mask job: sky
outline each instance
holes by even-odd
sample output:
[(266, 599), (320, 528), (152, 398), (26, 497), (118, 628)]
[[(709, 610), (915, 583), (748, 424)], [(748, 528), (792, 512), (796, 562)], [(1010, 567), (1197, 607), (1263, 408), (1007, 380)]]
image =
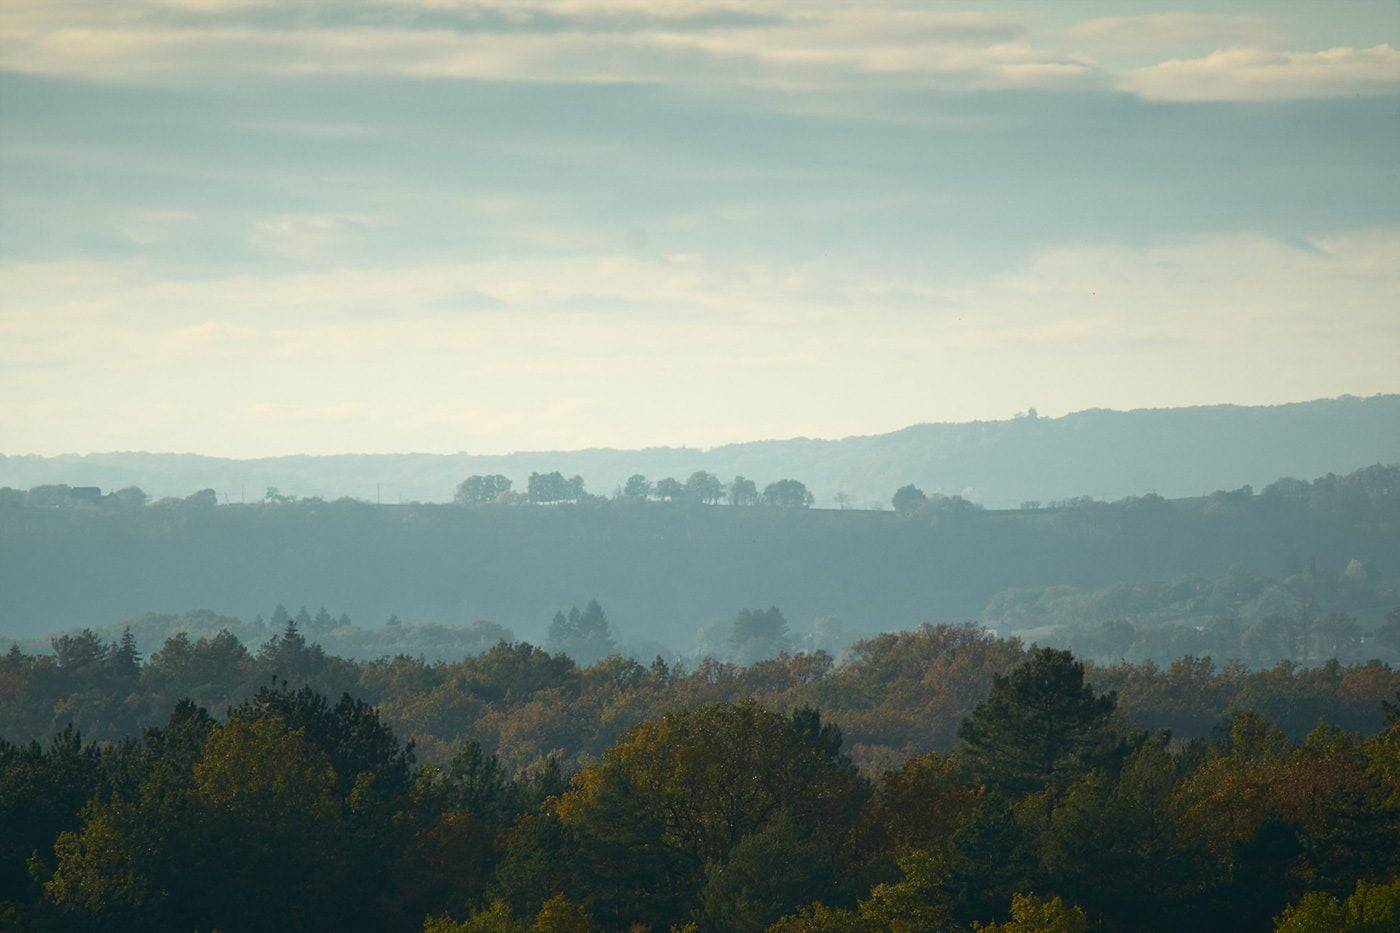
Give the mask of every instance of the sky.
[(0, 454), (150, 449), (246, 457), (295, 453), (524, 450), (714, 444), (768, 437), (869, 435), (914, 423), (1010, 417), (1015, 412), (1288, 401), (1400, 390), (1400, 3), (913, 3), (589, 0), (0, 0)]

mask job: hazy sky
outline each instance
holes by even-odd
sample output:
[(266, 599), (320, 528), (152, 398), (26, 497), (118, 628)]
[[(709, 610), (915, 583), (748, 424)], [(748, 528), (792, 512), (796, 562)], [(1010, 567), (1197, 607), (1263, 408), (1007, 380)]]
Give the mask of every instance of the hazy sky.
[(589, 0), (148, 0), (0, 0), (0, 453), (174, 449), (241, 456), (295, 452), (523, 449), (716, 443), (770, 436), (868, 434), (922, 421), (1001, 417), (1032, 405), (1047, 415), (1081, 408), (1276, 401), (1400, 390), (1400, 3), (905, 3)]

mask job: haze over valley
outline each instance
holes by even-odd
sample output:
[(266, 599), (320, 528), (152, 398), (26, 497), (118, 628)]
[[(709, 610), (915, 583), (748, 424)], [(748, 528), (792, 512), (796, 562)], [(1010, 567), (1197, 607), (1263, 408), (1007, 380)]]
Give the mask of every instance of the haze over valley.
[(99, 453), (51, 457), (0, 455), (0, 485), (24, 488), (45, 484), (93, 485), (111, 489), (135, 484), (154, 497), (183, 496), (212, 487), (224, 502), (258, 501), (271, 486), (284, 495), (386, 502), (448, 502), (457, 483), (469, 474), (504, 474), (522, 489), (530, 473), (554, 471), (582, 476), (590, 493), (611, 496), (633, 474), (684, 479), (696, 470), (764, 479), (801, 477), (822, 507), (887, 508), (892, 490), (910, 481), (931, 494), (958, 495), (992, 509), (1085, 496), (1111, 500), (1150, 492), (1178, 499), (1246, 485), (1262, 486), (1282, 476), (1307, 477), (1400, 461), (1400, 395), (1378, 395), (1255, 407), (1230, 405), (1128, 411), (1090, 410), (1053, 418), (1023, 412), (1015, 419), (959, 424), (918, 424), (893, 433), (835, 440), (773, 439), (709, 448), (600, 449), (496, 455), (412, 454), (293, 456), (240, 460), (162, 453)]
[(0, 0), (0, 929), (49, 933), (1396, 933), (1400, 923), (1400, 7), (1395, 0), (249, 0)]

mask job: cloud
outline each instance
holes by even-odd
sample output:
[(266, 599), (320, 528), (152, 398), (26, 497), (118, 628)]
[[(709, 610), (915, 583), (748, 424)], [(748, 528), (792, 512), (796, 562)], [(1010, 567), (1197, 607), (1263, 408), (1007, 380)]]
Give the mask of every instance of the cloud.
[(198, 219), (194, 212), (179, 210), (141, 210), (121, 219), (115, 224), (118, 230), (125, 239), (138, 246), (147, 246), (167, 241)]
[[(94, 443), (248, 453), (296, 449), (454, 449), (495, 445), (554, 448), (594, 444), (715, 443), (755, 436), (852, 434), (938, 417), (984, 417), (1015, 410), (1031, 388), (1047, 409), (1393, 391), (1400, 327), (1400, 229), (1373, 229), (1313, 237), (1314, 250), (1256, 235), (1211, 236), (1140, 248), (1106, 245), (1043, 250), (1007, 273), (952, 281), (936, 273), (902, 278), (836, 262), (795, 267), (731, 262), (699, 256), (646, 259), (624, 254), (348, 269), (197, 280), (163, 280), (138, 262), (0, 264), (0, 395), (37, 402), (0, 412), (0, 430), (11, 450), (91, 447)], [(39, 415), (66, 401), (85, 400), (58, 424)], [(444, 313), (446, 306), (487, 295), (469, 314)], [(232, 421), (208, 418), (209, 411), (244, 412)]]
[(1386, 43), (1369, 48), (1334, 48), (1317, 52), (1273, 52), (1255, 48), (1238, 48), (1214, 52), (1201, 58), (1168, 60), (1148, 67), (1131, 70), (1119, 77), (1119, 86), (1151, 101), (1258, 101), (1400, 94), (1400, 52)]
[(19, 1), (0, 32), (0, 59), (8, 70), (97, 80), (159, 83), (247, 75), (355, 74), (524, 81), (715, 83), (778, 87), (836, 87), (856, 76), (903, 77), (917, 86), (1015, 87), (1062, 83), (1094, 72), (1090, 64), (1067, 55), (1046, 53), (1027, 40), (1028, 28), (1008, 18), (981, 13), (913, 10), (887, 5), (814, 4), (794, 10), (780, 3), (680, 3), (676, 4), (543, 2), (506, 4), (413, 2), (360, 4), (349, 17), (338, 4), (305, 5), (291, 18), (277, 8), (251, 10), (258, 5), (191, 0), (156, 4), (35, 3)]
[[(795, 89), (857, 89), (870, 86), (932, 89), (1083, 88), (1117, 87), (1151, 100), (1267, 100), (1400, 93), (1400, 66), (1390, 45), (1310, 51), (1276, 51), (1283, 39), (1259, 16), (1177, 12), (1094, 18), (1058, 31), (1035, 26), (1035, 18), (882, 4), (815, 3), (798, 6), (762, 0), (657, 4), (619, 0), (466, 0), (391, 0), (283, 5), (236, 0), (170, 0), (126, 3), (13, 1), (0, 28), (0, 59), (7, 70), (101, 81), (168, 83), (256, 76), (388, 75), (441, 79), (570, 82), (640, 82), (694, 86), (719, 85)], [(1087, 47), (1090, 52), (1067, 49), (1066, 41)], [(1165, 60), (1140, 59), (1176, 53)]]
[(1277, 39), (1277, 34), (1261, 16), (1171, 11), (1151, 14), (1101, 17), (1080, 22), (1065, 30), (1069, 36), (1115, 52), (1159, 51), (1199, 43), (1234, 45), (1266, 45)]
[(356, 213), (294, 213), (273, 216), (256, 223), (252, 236), (254, 246), (269, 250), (285, 258), (307, 261), (323, 258), (355, 230), (372, 224), (372, 217)]

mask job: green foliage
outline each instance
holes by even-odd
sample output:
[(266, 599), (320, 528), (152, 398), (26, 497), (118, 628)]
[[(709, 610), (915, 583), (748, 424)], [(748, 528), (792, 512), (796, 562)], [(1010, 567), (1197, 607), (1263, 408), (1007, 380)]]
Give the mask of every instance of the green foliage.
[(1316, 891), (1305, 894), (1299, 902), (1286, 908), (1274, 921), (1275, 933), (1386, 933), (1400, 928), (1400, 877), (1386, 883), (1374, 884), (1359, 880), (1353, 892), (1342, 902), (1327, 892)]
[(788, 624), (781, 611), (776, 606), (765, 609), (745, 609), (740, 611), (733, 621), (730, 633), (730, 656), (741, 663), (751, 663), (776, 655), (788, 646)]
[(731, 505), (742, 506), (750, 506), (758, 503), (758, 490), (755, 482), (739, 474), (731, 482), (727, 490), (727, 497)]
[(829, 847), (813, 831), (798, 824), (789, 811), (783, 809), (760, 830), (743, 838), (731, 850), (725, 860), (707, 865), (705, 883), (700, 893), (702, 928), (729, 931), (762, 931), (794, 908), (826, 895), (833, 887), (834, 859)]
[(783, 479), (769, 484), (764, 488), (761, 500), (764, 504), (792, 508), (808, 508), (814, 503), (814, 497), (803, 482), (793, 479)]
[(1059, 897), (1041, 899), (1017, 893), (1012, 899), (1010, 920), (1004, 923), (976, 924), (973, 928), (980, 933), (1085, 933), (1089, 928), (1084, 911), (1077, 907), (1063, 903)]
[[(604, 893), (598, 916), (643, 915), (694, 898), (702, 886), (707, 865), (724, 866), (739, 843), (778, 819), (773, 832), (783, 833), (781, 817), (821, 829), (811, 844), (825, 850), (829, 861), (869, 791), (840, 751), (839, 734), (823, 728), (810, 713), (790, 719), (750, 703), (708, 705), (635, 726), (606, 755), (602, 763), (580, 773), (559, 807), (560, 817), (579, 837), (596, 874), (613, 878), (625, 853), (649, 852), (649, 882), (638, 892), (634, 881)], [(751, 870), (738, 866), (714, 891), (716, 910), (740, 910), (735, 904), (760, 895), (746, 890)]]
[(517, 920), (507, 904), (498, 900), (485, 909), (475, 913), (465, 921), (454, 921), (446, 917), (430, 917), (423, 922), (423, 933), (595, 933), (596, 929), (584, 909), (558, 894), (544, 903), (531, 922), (522, 923)]
[(909, 484), (898, 488), (892, 498), (892, 505), (896, 512), (913, 512), (924, 506), (928, 500), (924, 492), (913, 484)]
[(83, 743), (80, 735), (70, 724), (44, 748), (37, 741), (19, 747), (0, 740), (0, 827), (5, 828), (0, 834), (0, 903), (28, 901), (36, 893), (29, 868), (30, 856), (36, 856), (41, 863), (52, 865), (54, 838), (79, 827), (79, 811), (98, 788), (100, 756), (95, 746)]
[[(0, 512), (0, 613), (10, 637), (26, 638), (110, 622), (140, 609), (155, 597), (252, 620), (269, 592), (311, 606), (333, 603), (362, 624), (397, 614), (416, 630), (393, 635), (377, 628), (301, 632), (333, 654), (368, 659), (400, 653), (452, 659), (487, 648), (496, 638), (451, 632), (481, 619), (500, 620), (540, 641), (553, 610), (577, 600), (582, 589), (606, 595), (610, 621), (622, 631), (644, 633), (665, 653), (688, 653), (698, 626), (747, 605), (778, 603), (797, 627), (821, 617), (840, 617), (855, 633), (868, 633), (924, 619), (981, 618), (990, 626), (1104, 662), (1210, 655), (1222, 667), (1234, 657), (1256, 668), (1286, 658), (1309, 665), (1336, 651), (1344, 662), (1400, 658), (1400, 643), (1372, 635), (1400, 600), (1389, 555), (1400, 551), (1400, 470), (1390, 468), (1302, 484), (1306, 494), (1152, 500), (1018, 511), (969, 511), (950, 499), (896, 522), (875, 511), (780, 508), (673, 508), (668, 505), (560, 499), (532, 508), (308, 501), (264, 505), (39, 508), (23, 504)], [(193, 641), (227, 628), (251, 649), (284, 626), (283, 619), (256, 633), (228, 624), (187, 628)], [(1293, 631), (1307, 599), (1316, 607), (1306, 640)], [(150, 637), (132, 626), (144, 653), (151, 653), (171, 631)], [(823, 496), (843, 484), (813, 477), (809, 488)], [(1288, 624), (1250, 632), (1276, 613)], [(763, 465), (767, 479), (785, 474)]]
[(586, 494), (582, 477), (574, 476), (567, 479), (557, 470), (546, 474), (531, 473), (528, 480), (527, 500), (533, 504), (549, 504), (563, 502), (578, 502), (585, 498)]
[(1009, 674), (994, 677), (989, 698), (979, 705), (959, 730), (960, 755), (972, 778), (1016, 797), (1046, 789), (1060, 790), (1092, 767), (1110, 763), (1118, 745), (1111, 721), (1117, 701), (1114, 694), (1098, 695), (1084, 681), (1084, 668), (1069, 652), (1039, 648)]
[(725, 486), (719, 478), (705, 471), (701, 470), (693, 473), (686, 481), (686, 496), (694, 501), (706, 504), (715, 504), (725, 497)]
[(817, 901), (777, 921), (768, 927), (768, 933), (881, 933), (890, 929), (875, 920), (864, 917), (852, 910), (829, 907)]
[(498, 473), (489, 475), (473, 475), (462, 481), (457, 487), (454, 493), (453, 501), (459, 504), (483, 504), (495, 502), (512, 490), (512, 480)]
[(623, 498), (636, 501), (644, 501), (652, 497), (653, 487), (644, 475), (634, 474), (628, 478), (622, 489)]
[(591, 664), (614, 652), (615, 644), (607, 617), (597, 600), (590, 600), (581, 613), (576, 606), (572, 607), (567, 615), (561, 612), (556, 613), (549, 627), (546, 642), (548, 650), (567, 654), (581, 664)]
[[(1392, 921), (1400, 828), (1397, 725), (1380, 714), (1400, 683), (1384, 664), (1251, 674), (1186, 664), (1176, 671), (1082, 670), (1073, 658), (1002, 641), (977, 628), (928, 627), (860, 643), (841, 666), (824, 655), (786, 655), (746, 667), (710, 662), (693, 671), (614, 656), (588, 667), (525, 644), (502, 643), (478, 657), (436, 666), (401, 658), (354, 665), (312, 650), (299, 633), (323, 614), (282, 612), (274, 659), (293, 658), (318, 678), (347, 673), (375, 702), (290, 683), (264, 684), (226, 705), (222, 723), (190, 701), (176, 701), (164, 722), (93, 746), (68, 729), (49, 745), (0, 745), (0, 919), (19, 928), (513, 930), (663, 929), (726, 930), (1019, 930), (1263, 928), (1275, 917), (1380, 930)], [(144, 661), (132, 643), (80, 635), (42, 659), (14, 650), (0, 657), (0, 702), (33, 722), (27, 703), (95, 711), (113, 708), (99, 689), (79, 707), (57, 690), (98, 683), (146, 709), (148, 687), (177, 692), (186, 673), (203, 678), (213, 645), (176, 639)], [(1110, 673), (1142, 711), (1233, 701), (1242, 694), (1276, 711), (1301, 697), (1344, 696), (1373, 708), (1371, 736), (1324, 724), (1299, 741), (1260, 712), (1236, 711), (1205, 739), (1176, 744), (1118, 721), (1094, 682)], [(946, 718), (985, 738), (949, 755), (926, 750), (952, 738)], [(256, 678), (261, 661), (226, 639), (218, 655)]]

